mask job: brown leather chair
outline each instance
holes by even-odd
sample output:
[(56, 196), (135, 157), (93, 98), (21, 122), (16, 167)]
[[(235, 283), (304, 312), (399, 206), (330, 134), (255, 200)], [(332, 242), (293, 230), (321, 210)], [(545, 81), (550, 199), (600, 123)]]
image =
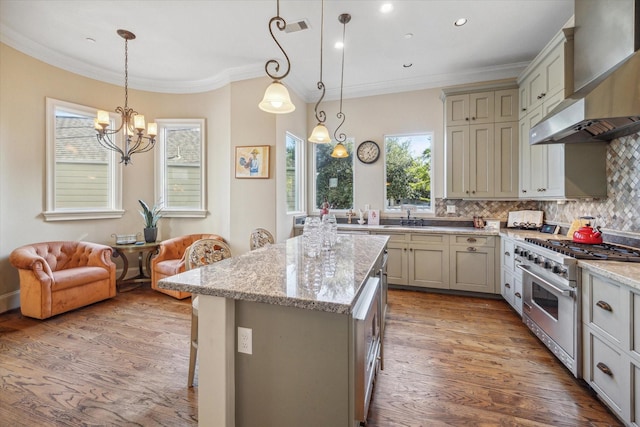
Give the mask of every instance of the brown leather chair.
[(23, 246), (12, 251), (9, 258), (10, 263), (19, 270), (20, 282), (20, 295), (21, 311), (24, 316), (43, 319), (116, 296), (116, 265), (111, 259), (112, 247), (94, 243), (78, 241), (55, 241), (38, 243)]
[(200, 239), (207, 238), (220, 240), (226, 242), (221, 236), (214, 234), (192, 234), (165, 240), (160, 243), (158, 255), (151, 259), (151, 287), (155, 290), (169, 295), (178, 299), (188, 298), (191, 294), (187, 292), (163, 289), (158, 288), (157, 284), (161, 279), (175, 275), (181, 272), (185, 271), (185, 261), (184, 256), (187, 249), (191, 244)]

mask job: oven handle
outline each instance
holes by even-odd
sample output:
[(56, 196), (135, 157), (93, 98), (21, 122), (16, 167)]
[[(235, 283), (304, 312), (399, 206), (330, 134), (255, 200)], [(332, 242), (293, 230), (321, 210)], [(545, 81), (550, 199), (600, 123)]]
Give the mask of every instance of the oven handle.
[(552, 284), (543, 278), (530, 271), (529, 266), (525, 265), (518, 264), (516, 267), (522, 270), (533, 277), (542, 282), (547, 286), (558, 292), (564, 296), (573, 296), (575, 290), (571, 289), (563, 289), (556, 286)]

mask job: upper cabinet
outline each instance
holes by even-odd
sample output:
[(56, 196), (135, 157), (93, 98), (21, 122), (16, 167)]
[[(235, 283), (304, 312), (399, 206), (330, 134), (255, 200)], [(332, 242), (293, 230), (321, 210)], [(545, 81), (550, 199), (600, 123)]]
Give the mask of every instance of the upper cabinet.
[(446, 109), (446, 184), (445, 193), (447, 198), (484, 199), (506, 199), (518, 197), (518, 154), (519, 150), (518, 135), (518, 91), (515, 87), (478, 90), (461, 93), (465, 89), (457, 88), (443, 91)]
[(520, 164), (519, 171), (519, 198), (544, 200), (607, 197), (606, 179), (606, 143), (530, 145), (529, 140), (530, 129), (546, 116), (563, 100), (573, 92), (573, 28), (566, 28), (559, 32), (518, 78), (520, 100), (519, 117)]

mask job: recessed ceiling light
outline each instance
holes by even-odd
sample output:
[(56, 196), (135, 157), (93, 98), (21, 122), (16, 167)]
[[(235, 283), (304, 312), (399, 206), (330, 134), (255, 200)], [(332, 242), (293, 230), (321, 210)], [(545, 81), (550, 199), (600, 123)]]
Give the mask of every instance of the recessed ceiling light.
[(380, 10), (381, 13), (388, 13), (392, 11), (393, 9), (393, 4), (389, 3), (385, 3), (381, 5)]
[(458, 27), (465, 25), (467, 23), (467, 19), (465, 18), (460, 18), (454, 22), (454, 25)]
[(406, 33), (404, 36), (405, 39), (409, 39), (413, 37), (414, 36), (413, 33)]
[(334, 47), (337, 49), (341, 49), (345, 46), (344, 45), (342, 41), (339, 41), (335, 43)]

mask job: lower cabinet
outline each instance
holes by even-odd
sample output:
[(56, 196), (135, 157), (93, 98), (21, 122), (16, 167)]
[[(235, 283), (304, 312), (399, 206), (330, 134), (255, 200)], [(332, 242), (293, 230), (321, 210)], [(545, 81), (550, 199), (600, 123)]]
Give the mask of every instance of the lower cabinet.
[(638, 337), (640, 326), (640, 303), (640, 293), (636, 290), (610, 279), (588, 271), (583, 270), (582, 275), (583, 362), (583, 378), (589, 384), (599, 397), (626, 425), (640, 426), (640, 357)]
[(415, 233), (375, 233), (389, 235), (387, 274), (389, 285), (404, 285), (436, 289), (446, 289), (498, 294), (499, 290), (495, 282), (495, 253), (497, 236), (480, 236)]
[(506, 301), (522, 316), (522, 273), (517, 267), (518, 261), (514, 252), (515, 244), (513, 239), (502, 237), (500, 247), (500, 273), (501, 277), (500, 284), (500, 292)]

